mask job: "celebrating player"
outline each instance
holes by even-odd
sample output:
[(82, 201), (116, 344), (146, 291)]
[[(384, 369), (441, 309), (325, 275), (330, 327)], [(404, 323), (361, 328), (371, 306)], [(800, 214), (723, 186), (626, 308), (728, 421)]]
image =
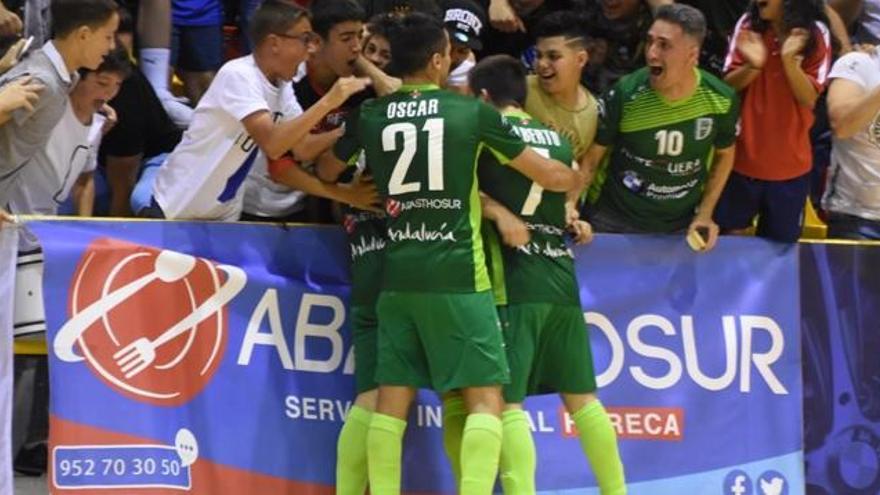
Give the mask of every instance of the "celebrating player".
[(596, 232), (643, 233), (670, 233), (688, 231), (689, 237), (701, 230), (702, 249), (711, 249), (717, 240), (718, 227), (711, 217), (733, 165), (738, 103), (734, 90), (712, 75), (697, 68), (701, 44), (706, 32), (705, 18), (696, 8), (680, 4), (661, 7), (649, 32), (646, 53), (648, 66), (623, 78), (603, 97), (598, 134), (584, 161), (588, 170), (593, 172), (609, 151), (608, 173), (598, 201), (588, 218)]
[(379, 384), (378, 406), (372, 417), (367, 440), (370, 490), (375, 495), (400, 493), (402, 439), (408, 411), (418, 387), (432, 388), (440, 393), (461, 388), (469, 412), (462, 439), (460, 494), (491, 494), (497, 472), (502, 430), (500, 416), (503, 405), (500, 386), (508, 381), (508, 370), (480, 238), (481, 212), (475, 168), (480, 149), (487, 148), (550, 191), (567, 191), (579, 185), (580, 176), (568, 167), (540, 156), (513, 134), (495, 109), (477, 100), (439, 89), (439, 84), (447, 79), (450, 63), (448, 35), (440, 21), (424, 14), (409, 14), (389, 33), (394, 64), (405, 85), (389, 96), (365, 103), (347, 123), (345, 133), (326, 160), (333, 160), (339, 169), (357, 160), (363, 152), (379, 191), (386, 197), (387, 243), (382, 291), (377, 302), (379, 325), (376, 380)]
[[(623, 468), (619, 457), (615, 432), (605, 410), (595, 395), (596, 385), (588, 336), (580, 304), (572, 253), (566, 244), (566, 195), (545, 190), (523, 175), (503, 165), (491, 153), (482, 153), (479, 167), (481, 190), (498, 202), (490, 201), (486, 207), (487, 217), (494, 219), (505, 240), (513, 236), (504, 232), (505, 225), (516, 223), (503, 221), (515, 213), (524, 220), (529, 232), (529, 241), (520, 246), (489, 249), (489, 253), (501, 253), (499, 259), (491, 256), (492, 273), (503, 273), (503, 279), (494, 285), (504, 290), (507, 305), (500, 309), (512, 382), (504, 387), (503, 439), (501, 455), (501, 480), (505, 494), (535, 494), (536, 450), (522, 404), (527, 395), (557, 391), (576, 425), (582, 448), (592, 467), (603, 495), (618, 495), (626, 492)], [(525, 73), (518, 61), (508, 56), (493, 56), (479, 62), (470, 75), (471, 90), (500, 109), (516, 133), (537, 150), (564, 163), (572, 163), (573, 149), (566, 138), (543, 125), (521, 110), (526, 94)], [(590, 239), (589, 224), (576, 220), (572, 226), (580, 243)]]

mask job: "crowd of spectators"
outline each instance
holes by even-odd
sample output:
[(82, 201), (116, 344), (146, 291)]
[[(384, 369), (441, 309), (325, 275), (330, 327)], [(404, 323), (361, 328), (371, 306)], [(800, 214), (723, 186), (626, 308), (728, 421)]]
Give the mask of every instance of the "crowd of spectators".
[[(368, 180), (339, 185), (322, 180), (311, 162), (339, 138), (344, 120), (365, 100), (393, 91), (397, 85), (388, 40), (396, 16), (419, 10), (445, 19), (452, 47), (448, 89), (466, 92), (468, 73), (478, 59), (498, 52), (514, 56), (531, 72), (526, 111), (570, 139), (581, 163), (595, 170), (582, 213), (596, 220), (597, 231), (671, 233), (687, 230), (691, 219), (699, 217), (703, 228), (728, 233), (755, 231), (760, 236), (789, 243), (800, 237), (805, 207), (820, 210), (834, 236), (880, 239), (880, 47), (880, 0), (680, 0), (704, 13), (695, 48), (650, 31), (660, 8), (674, 0), (296, 0), (311, 11), (311, 31), (293, 34), (273, 32), (272, 20), (254, 18), (259, 0), (29, 0), (1, 0), (0, 17), (0, 122), (0, 206), (13, 214), (141, 215), (194, 220), (337, 222), (340, 202), (365, 208), (379, 201)], [(618, 98), (640, 71), (682, 72), (675, 77), (690, 79), (692, 50), (695, 84), (659, 93), (660, 107), (639, 96), (646, 109), (673, 115), (678, 104), (698, 94), (723, 95), (729, 86), (732, 107), (705, 108), (710, 113), (737, 112), (724, 120), (724, 136), (737, 121), (734, 141), (718, 138), (695, 172), (698, 182), (677, 196), (652, 173), (639, 173), (626, 162), (640, 160), (655, 168), (687, 167), (675, 152), (691, 148), (672, 131), (641, 147), (626, 142), (626, 127), (639, 107)], [(692, 198), (675, 206), (685, 217), (661, 219), (668, 211), (663, 201)], [(256, 120), (254, 110), (268, 111)]]
[[(711, 249), (720, 234), (754, 233), (771, 240), (794, 243), (801, 235), (806, 213), (816, 209), (827, 223), (829, 238), (880, 239), (880, 0), (274, 0), (0, 0), (0, 223), (13, 221), (15, 214), (172, 218), (190, 220), (338, 223), (342, 205), (376, 211), (382, 200), (358, 163), (340, 176), (324, 177), (314, 161), (341, 137), (346, 120), (368, 99), (390, 93), (398, 87), (389, 39), (399, 17), (415, 10), (442, 18), (449, 34), (451, 58), (447, 89), (467, 93), (469, 73), (479, 59), (496, 54), (512, 55), (529, 73), (525, 112), (567, 138), (589, 181), (571, 218), (587, 218), (597, 232), (699, 235), (694, 249)], [(292, 1), (310, 9), (309, 22), (290, 23), (273, 4)], [(701, 15), (666, 7), (676, 2), (697, 8)], [(20, 251), (29, 253), (37, 241), (24, 234)], [(514, 223), (509, 232), (498, 226), (505, 241), (516, 238)]]

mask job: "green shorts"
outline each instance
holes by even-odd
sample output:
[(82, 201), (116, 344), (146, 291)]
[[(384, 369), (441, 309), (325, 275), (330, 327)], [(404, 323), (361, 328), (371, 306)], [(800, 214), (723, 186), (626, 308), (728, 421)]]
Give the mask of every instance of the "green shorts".
[(509, 381), (509, 373), (500, 326), (491, 291), (468, 293), (438, 293), (383, 291), (378, 298), (377, 309), (379, 321), (377, 379), (378, 384), (430, 388), (441, 393), (454, 389), (479, 386), (501, 385)]
[(378, 322), (375, 306), (352, 306), (350, 310), (355, 358), (355, 370), (356, 392), (360, 394), (377, 388), (375, 378), (377, 359), (377, 344)]
[(597, 390), (591, 350), (586, 326), (581, 308), (574, 306), (543, 303), (509, 305), (498, 309), (501, 318), (511, 372), (511, 383), (504, 388), (504, 400), (509, 403), (522, 403), (526, 396), (556, 392), (578, 394), (592, 393)]

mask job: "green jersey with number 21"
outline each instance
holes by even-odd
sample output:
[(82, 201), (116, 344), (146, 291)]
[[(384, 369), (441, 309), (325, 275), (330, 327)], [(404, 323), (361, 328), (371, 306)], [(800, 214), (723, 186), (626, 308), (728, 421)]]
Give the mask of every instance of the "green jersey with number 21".
[(340, 160), (351, 162), (364, 153), (378, 189), (384, 197), (387, 216), (387, 244), (383, 283), (383, 289), (402, 291), (448, 292), (476, 292), (491, 289), (480, 235), (481, 209), (476, 172), (477, 160), (482, 150), (487, 147), (506, 159), (516, 158), (525, 148), (523, 141), (512, 132), (497, 110), (476, 99), (449, 92), (432, 85), (406, 85), (391, 95), (364, 103), (348, 122), (344, 136), (337, 143), (333, 151)]

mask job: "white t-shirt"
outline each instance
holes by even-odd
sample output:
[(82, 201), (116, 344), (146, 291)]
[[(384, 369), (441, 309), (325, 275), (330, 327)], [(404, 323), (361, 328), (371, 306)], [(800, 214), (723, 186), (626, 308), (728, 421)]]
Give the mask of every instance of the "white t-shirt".
[[(848, 139), (833, 139), (831, 167), (828, 173), (828, 182), (823, 204), (826, 209), (874, 220), (880, 220), (880, 112), (878, 112), (870, 123), (856, 135)], [(830, 76), (833, 79), (845, 79), (858, 84), (869, 92), (880, 85), (880, 46), (870, 55), (856, 52), (846, 55), (835, 63)]]
[(259, 152), (259, 148), (247, 133), (241, 120), (257, 111), (270, 111), (275, 121), (290, 118), (299, 108), (289, 82), (277, 87), (270, 83), (257, 66), (251, 55), (228, 61), (219, 71), (195, 110), (192, 122), (181, 141), (168, 157), (157, 174), (153, 189), (153, 196), (168, 219), (237, 220), (242, 210), (244, 181)]
[[(269, 218), (282, 218), (304, 209), (306, 193), (291, 189), (274, 181), (269, 175), (267, 158), (263, 152), (259, 152), (254, 164), (247, 177), (244, 187), (243, 211), (249, 214)], [(294, 105), (292, 113), (284, 118), (286, 120), (298, 117), (303, 111), (298, 101), (294, 99)]]
[(14, 213), (52, 215), (57, 214), (58, 208), (68, 197), (76, 181), (81, 174), (94, 171), (96, 167), (97, 155), (102, 136), (102, 128), (106, 118), (98, 113), (94, 114), (90, 125), (82, 124), (76, 116), (69, 100), (61, 119), (51, 132), (47, 144), (35, 154), (28, 166), (23, 168), (16, 179), (17, 183), (10, 193), (10, 208)]
[(470, 72), (476, 64), (472, 59), (466, 59), (449, 74), (447, 80), (447, 85), (452, 86), (462, 86), (466, 87), (468, 84), (468, 77)]

